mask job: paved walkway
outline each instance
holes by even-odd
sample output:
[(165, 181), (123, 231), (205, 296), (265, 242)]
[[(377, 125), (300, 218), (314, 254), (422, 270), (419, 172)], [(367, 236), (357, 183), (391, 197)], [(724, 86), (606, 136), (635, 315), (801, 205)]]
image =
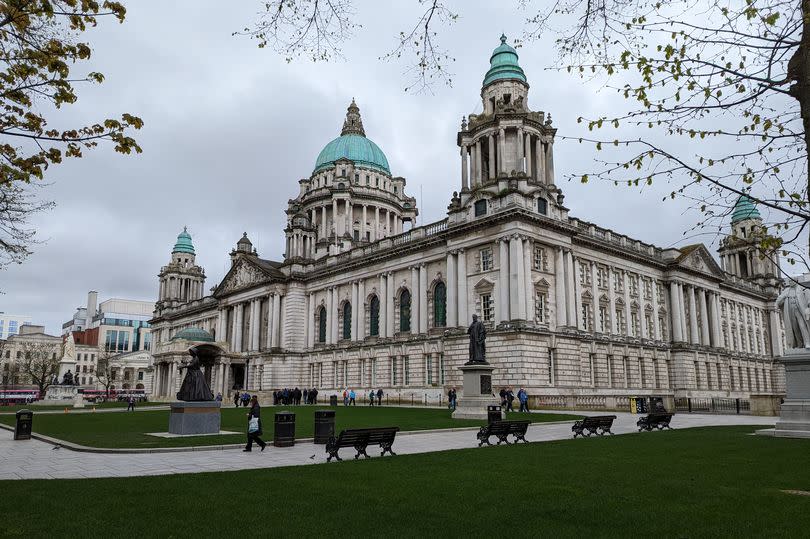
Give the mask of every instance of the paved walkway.
[[(77, 452), (64, 449), (56, 449), (51, 445), (37, 440), (13, 441), (11, 432), (1, 430), (0, 435), (0, 479), (41, 479), (121, 477), (238, 470), (312, 464), (326, 462), (325, 446), (302, 442), (291, 448), (275, 448), (270, 445), (262, 453), (256, 447), (251, 454), (237, 450), (203, 451), (189, 451), (170, 453), (128, 454), (102, 454)], [(425, 433), (399, 433), (393, 449), (399, 454), (411, 454), (477, 447), (475, 429)], [(678, 414), (672, 420), (675, 429), (703, 426), (748, 425), (775, 425), (775, 417)], [(571, 421), (563, 423), (534, 424), (529, 428), (527, 439), (532, 442), (571, 439)], [(617, 417), (612, 430), (618, 435), (638, 432), (635, 425), (638, 416), (627, 413), (616, 413)], [(342, 457), (351, 459), (355, 452), (350, 448), (341, 450)], [(370, 449), (369, 454), (376, 458), (378, 453)], [(599, 415), (599, 411), (584, 414)]]

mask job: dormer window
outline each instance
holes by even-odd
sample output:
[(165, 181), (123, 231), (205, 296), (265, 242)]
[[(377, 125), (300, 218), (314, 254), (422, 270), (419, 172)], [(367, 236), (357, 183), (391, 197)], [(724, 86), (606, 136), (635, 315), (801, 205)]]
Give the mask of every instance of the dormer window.
[(543, 198), (538, 198), (537, 210), (538, 212), (539, 213), (543, 215), (547, 215), (547, 200)]
[(368, 175), (366, 175), (366, 186), (369, 186), (370, 184), (370, 176)]
[(511, 94), (504, 94), (503, 97), (504, 104), (509, 104), (511, 99)]
[(474, 213), (475, 217), (486, 215), (487, 211), (487, 200), (480, 200), (474, 203)]
[(379, 177), (375, 177), (375, 186), (378, 187), (379, 187)]
[(360, 176), (360, 175), (356, 173), (355, 176), (354, 181), (355, 179), (355, 184), (359, 184)]
[(397, 194), (398, 190), (397, 192), (397, 187), (395, 186), (394, 185), (393, 190), (394, 194)]
[(341, 177), (344, 177), (346, 173), (345, 168), (341, 168), (341, 169), (340, 173)]

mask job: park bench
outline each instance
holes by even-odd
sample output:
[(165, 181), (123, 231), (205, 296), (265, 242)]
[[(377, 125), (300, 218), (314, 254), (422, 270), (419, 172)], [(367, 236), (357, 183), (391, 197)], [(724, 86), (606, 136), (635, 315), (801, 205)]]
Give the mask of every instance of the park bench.
[(381, 456), (384, 456), (386, 452), (395, 455), (392, 449), (396, 434), (399, 430), (399, 427), (385, 427), (383, 428), (347, 429), (341, 431), (337, 438), (333, 436), (328, 439), (326, 446), (326, 450), (329, 454), (326, 462), (330, 462), (333, 457), (339, 461), (343, 460), (338, 455), (339, 448), (353, 447), (357, 452), (354, 458), (358, 459), (361, 455), (370, 458), (365, 449), (370, 445), (379, 445), (382, 450)]
[(644, 417), (640, 418), (637, 423), (640, 433), (644, 430), (651, 431), (655, 428), (662, 430), (665, 428), (671, 429), (670, 424), (673, 414), (671, 413), (651, 413)]
[(613, 435), (611, 429), (613, 422), (616, 418), (615, 414), (606, 416), (590, 416), (578, 421), (572, 426), (572, 430), (574, 433), (574, 439), (578, 436), (589, 436), (592, 434), (604, 435), (606, 433)]
[(477, 435), (480, 447), (485, 443), (490, 446), (489, 438), (495, 435), (498, 439), (497, 445), (500, 445), (503, 441), (509, 445), (508, 436), (513, 434), (516, 443), (521, 440), (528, 443), (525, 437), (530, 421), (495, 421), (485, 426), (481, 427)]

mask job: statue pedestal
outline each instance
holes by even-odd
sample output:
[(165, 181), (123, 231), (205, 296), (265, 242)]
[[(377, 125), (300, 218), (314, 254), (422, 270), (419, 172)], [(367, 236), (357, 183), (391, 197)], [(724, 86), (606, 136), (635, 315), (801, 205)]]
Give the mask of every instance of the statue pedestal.
[(780, 417), (773, 429), (757, 431), (758, 434), (769, 435), (780, 437), (810, 438), (810, 349), (790, 349), (779, 360), (785, 367), (787, 397), (781, 405)]
[(170, 410), (169, 433), (183, 435), (219, 433), (221, 424), (220, 403), (216, 401), (200, 401), (196, 402), (170, 402)]
[(492, 372), (495, 368), (488, 364), (469, 364), (459, 367), (463, 374), (463, 388), (456, 409), (451, 416), (455, 419), (470, 419), (487, 420), (487, 405), (500, 405), (499, 401), (492, 393)]
[[(45, 399), (49, 401), (72, 401), (75, 403), (77, 397), (81, 399), (81, 395), (78, 392), (78, 387), (71, 385), (53, 384), (48, 387), (46, 391)], [(60, 402), (58, 404), (66, 404), (68, 403)]]

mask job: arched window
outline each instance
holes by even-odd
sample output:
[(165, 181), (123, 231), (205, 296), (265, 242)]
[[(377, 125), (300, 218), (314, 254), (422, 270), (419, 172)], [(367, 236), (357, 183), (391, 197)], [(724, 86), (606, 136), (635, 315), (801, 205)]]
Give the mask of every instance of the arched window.
[(352, 308), (350, 302), (345, 302), (343, 309), (343, 328), (342, 335), (343, 339), (351, 339), (351, 330)]
[(407, 332), (411, 331), (411, 294), (407, 289), (402, 291), (400, 298), (400, 332)]
[(319, 329), (318, 338), (318, 342), (322, 343), (326, 343), (326, 311), (325, 307), (321, 306), (318, 310), (318, 325)]
[(434, 327), (442, 327), (446, 326), (446, 286), (442, 281), (436, 284), (434, 291)]
[(370, 336), (379, 336), (379, 317), (380, 303), (378, 298), (375, 294), (372, 298), (370, 302), (370, 320), (370, 324), (369, 332)]

